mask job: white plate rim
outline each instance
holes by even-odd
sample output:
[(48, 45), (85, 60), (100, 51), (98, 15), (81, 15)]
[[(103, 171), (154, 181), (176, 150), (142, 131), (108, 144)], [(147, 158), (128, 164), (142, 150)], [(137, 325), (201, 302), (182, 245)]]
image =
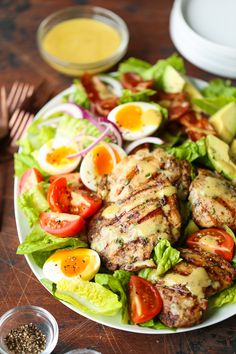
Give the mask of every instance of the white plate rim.
[[(102, 316), (92, 315), (80, 310), (74, 306), (63, 301), (59, 301), (62, 303), (73, 311), (84, 317), (101, 324), (113, 328), (129, 332), (144, 334), (169, 334), (182, 333), (204, 328), (226, 320), (236, 314), (236, 304), (232, 304), (226, 305), (219, 309), (209, 318), (197, 325), (187, 328), (180, 328), (175, 331), (166, 329), (160, 330), (137, 326), (138, 325), (130, 325), (121, 323), (121, 315), (113, 316)], [(17, 232), (20, 243), (23, 241), (30, 229), (25, 216), (19, 208), (17, 203), (18, 187), (19, 181), (17, 177), (14, 177), (14, 208)], [(62, 97), (72, 91), (73, 86), (71, 86), (61, 92), (52, 99), (39, 111), (35, 117), (36, 120), (43, 112), (45, 110), (52, 107), (59, 102)], [(31, 256), (24, 255), (30, 268), (41, 284), (49, 291), (39, 280), (44, 277), (42, 271), (34, 262)], [(189, 81), (195, 84), (200, 88), (207, 84), (202, 80), (188, 77)], [(40, 304), (41, 307), (44, 304)]]

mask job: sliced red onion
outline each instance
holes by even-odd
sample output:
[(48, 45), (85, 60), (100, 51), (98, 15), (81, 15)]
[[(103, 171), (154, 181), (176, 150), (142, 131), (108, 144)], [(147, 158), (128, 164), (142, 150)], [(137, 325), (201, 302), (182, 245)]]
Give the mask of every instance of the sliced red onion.
[(120, 82), (117, 80), (107, 75), (100, 75), (98, 76), (101, 81), (107, 84), (112, 87), (112, 91), (117, 97), (121, 97), (122, 96), (122, 92), (123, 88)]
[(91, 150), (98, 144), (109, 134), (110, 128), (111, 127), (107, 127), (103, 133), (94, 141), (91, 145), (77, 153), (73, 154), (67, 156), (68, 159), (86, 155), (90, 150)]
[(62, 103), (64, 104), (60, 104), (46, 111), (43, 115), (43, 119), (46, 119), (53, 114), (63, 112), (61, 113), (65, 113), (75, 118), (79, 118), (77, 119), (83, 118), (83, 113), (80, 107), (77, 105), (73, 103)]
[(60, 121), (61, 117), (56, 117), (58, 118), (54, 118), (41, 122), (38, 126), (38, 128), (41, 128), (43, 126), (56, 126)]
[(110, 122), (106, 121), (108, 122), (101, 122), (100, 124), (105, 126), (106, 127), (110, 127), (110, 129), (114, 135), (117, 141), (117, 143), (121, 148), (122, 146), (123, 141), (121, 133), (119, 131), (115, 125)]
[(81, 110), (83, 114), (83, 118), (88, 120), (92, 124), (100, 131), (102, 132), (106, 129), (100, 125), (96, 117), (95, 117), (87, 110), (82, 107), (78, 106)]
[(137, 147), (143, 144), (148, 143), (157, 144), (155, 145), (160, 145), (164, 143), (164, 141), (157, 137), (144, 137), (146, 138), (139, 139), (131, 143), (126, 147), (125, 152), (128, 154)]

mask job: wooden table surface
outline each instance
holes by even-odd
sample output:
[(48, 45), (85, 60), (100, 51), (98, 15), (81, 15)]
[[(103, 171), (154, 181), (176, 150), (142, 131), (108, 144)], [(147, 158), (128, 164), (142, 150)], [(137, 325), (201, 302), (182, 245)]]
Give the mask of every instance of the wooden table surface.
[[(149, 335), (129, 333), (103, 326), (78, 315), (53, 298), (40, 284), (30, 270), (24, 257), (14, 255), (18, 244), (13, 205), (13, 163), (10, 161), (0, 165), (1, 220), (2, 228), (0, 234), (0, 316), (6, 311), (18, 305), (32, 304), (42, 306), (53, 314), (58, 321), (60, 333), (59, 341), (54, 353), (62, 353), (80, 347), (91, 347), (104, 354), (137, 354), (141, 353), (178, 354), (188, 353), (197, 354), (231, 354), (236, 352), (236, 330), (235, 317), (205, 329), (178, 334), (164, 335)], [(95, 1), (77, 0), (56, 0), (52, 1), (32, 0), (0, 0), (0, 84), (11, 85), (14, 80), (22, 80), (36, 84), (46, 77), (57, 92), (69, 86), (71, 80), (59, 74), (52, 69), (40, 58), (36, 43), (36, 30), (39, 24), (46, 16), (55, 11), (71, 5), (82, 4), (90, 4), (102, 6), (112, 10), (118, 14), (127, 22), (130, 32), (130, 43), (127, 56), (134, 56), (145, 59), (153, 63), (159, 58), (168, 56), (175, 50), (169, 35), (168, 24), (170, 11), (173, 1), (169, 0), (101, 0)], [(190, 75), (207, 80), (212, 76), (186, 62), (187, 71)]]

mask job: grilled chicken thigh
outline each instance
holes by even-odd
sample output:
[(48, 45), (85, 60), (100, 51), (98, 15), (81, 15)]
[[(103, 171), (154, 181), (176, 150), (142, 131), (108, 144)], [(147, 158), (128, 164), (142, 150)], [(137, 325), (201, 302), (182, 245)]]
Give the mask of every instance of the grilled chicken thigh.
[(158, 149), (151, 153), (146, 149), (138, 152), (125, 158), (117, 165), (112, 174), (107, 177), (106, 181), (102, 183), (100, 190), (106, 200), (106, 206), (94, 216), (89, 225), (88, 236), (91, 248), (97, 251), (108, 269), (113, 270), (120, 268), (132, 271), (147, 267), (155, 267), (154, 262), (150, 260), (153, 249), (160, 239), (164, 238), (173, 243), (180, 237), (181, 218), (178, 207), (177, 194), (178, 189), (181, 189), (182, 194), (185, 194), (189, 186), (188, 170), (189, 166), (185, 162), (176, 160), (174, 157), (167, 154), (162, 149)]
[(183, 260), (174, 267), (156, 282), (156, 286), (159, 291), (163, 301), (163, 309), (159, 316), (162, 322), (168, 326), (173, 327), (188, 327), (196, 324), (200, 322), (202, 317), (203, 312), (207, 307), (207, 298), (212, 295), (230, 286), (236, 275), (235, 269), (229, 263), (219, 256), (205, 251), (194, 249), (181, 249), (180, 252)]
[(206, 170), (200, 169), (197, 177), (193, 181), (190, 187), (190, 191), (189, 200), (191, 204), (193, 217), (194, 221), (201, 227), (217, 227), (226, 225), (236, 231), (236, 187), (224, 178), (210, 171)]

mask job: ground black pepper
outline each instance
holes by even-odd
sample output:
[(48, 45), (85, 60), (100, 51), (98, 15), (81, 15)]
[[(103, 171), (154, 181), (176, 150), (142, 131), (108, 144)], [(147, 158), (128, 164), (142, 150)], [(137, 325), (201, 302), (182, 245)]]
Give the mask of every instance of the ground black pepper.
[(41, 353), (45, 350), (46, 346), (46, 337), (43, 333), (37, 326), (32, 323), (28, 323), (30, 324), (25, 324), (11, 330), (4, 340), (7, 347), (10, 351), (16, 354), (37, 354)]

